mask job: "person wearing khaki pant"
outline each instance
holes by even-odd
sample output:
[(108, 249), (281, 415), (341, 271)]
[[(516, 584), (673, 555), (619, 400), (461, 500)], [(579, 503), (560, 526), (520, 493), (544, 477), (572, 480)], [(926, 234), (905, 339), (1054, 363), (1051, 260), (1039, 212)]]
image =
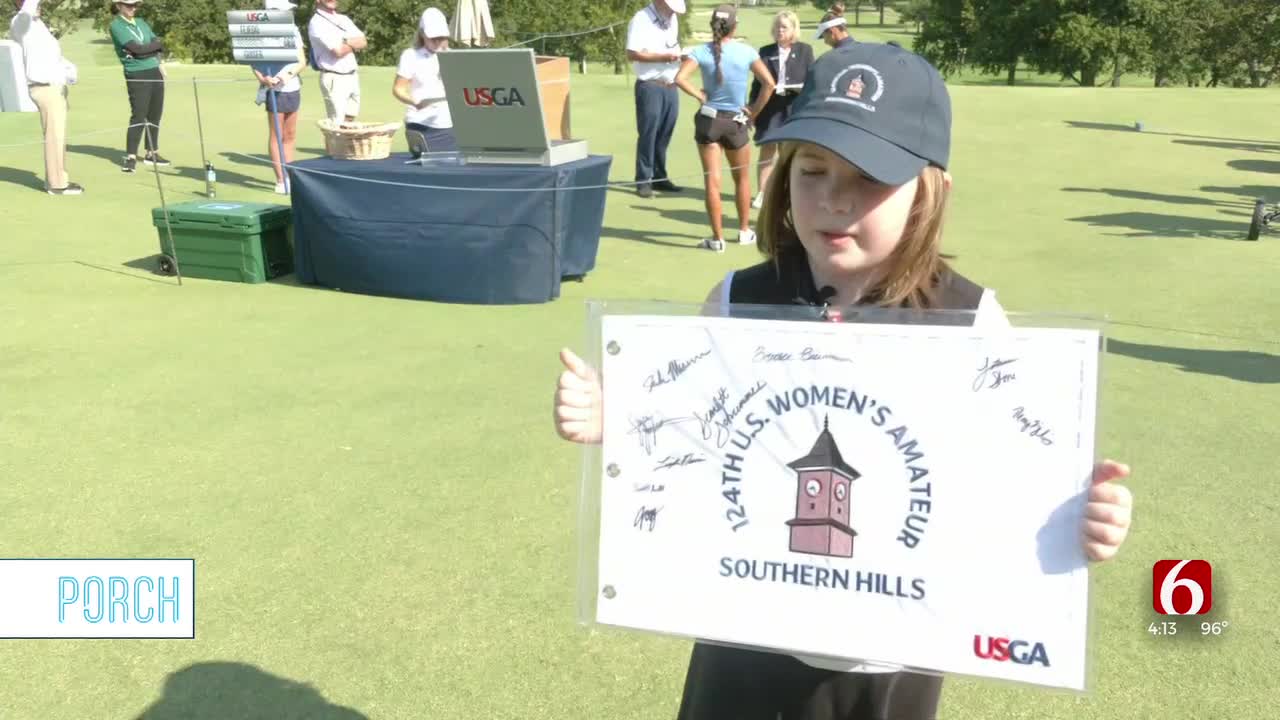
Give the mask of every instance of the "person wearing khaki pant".
[(44, 137), (44, 152), (47, 189), (66, 188), (69, 184), (65, 158), (68, 103), (66, 85), (31, 85), (28, 90), (39, 111)]
[(65, 160), (68, 109), (67, 86), (76, 82), (76, 68), (62, 57), (60, 45), (41, 18), (39, 10), (40, 0), (16, 0), (17, 13), (10, 22), (10, 36), (22, 47), (24, 68), (30, 96), (39, 109), (44, 139), (44, 152), (46, 176), (46, 191), (52, 195), (80, 195), (84, 188), (69, 181)]

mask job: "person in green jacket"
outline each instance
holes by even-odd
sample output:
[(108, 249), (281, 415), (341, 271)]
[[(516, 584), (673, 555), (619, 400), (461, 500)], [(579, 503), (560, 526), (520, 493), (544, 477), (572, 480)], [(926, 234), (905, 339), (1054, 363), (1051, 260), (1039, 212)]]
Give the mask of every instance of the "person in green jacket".
[(159, 59), (166, 48), (145, 20), (136, 15), (142, 0), (116, 0), (112, 9), (116, 16), (108, 28), (117, 55), (123, 67), (131, 111), (130, 121), (126, 139), (126, 154), (122, 167), (123, 172), (132, 173), (136, 170), (138, 144), (146, 132), (146, 154), (143, 161), (148, 165), (167, 166), (172, 164), (158, 154), (159, 127), (164, 106), (165, 78)]

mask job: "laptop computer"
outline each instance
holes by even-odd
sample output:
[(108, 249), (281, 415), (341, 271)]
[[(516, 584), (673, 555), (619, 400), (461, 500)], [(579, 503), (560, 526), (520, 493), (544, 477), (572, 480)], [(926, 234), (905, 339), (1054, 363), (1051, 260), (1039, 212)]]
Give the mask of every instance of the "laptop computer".
[(586, 140), (550, 140), (545, 124), (540, 88), (536, 73), (534, 50), (527, 48), (471, 49), (445, 52), (438, 55), (443, 84), (453, 123), (453, 131), (459, 150), (467, 163), (534, 164), (553, 166), (585, 158), (588, 154)]

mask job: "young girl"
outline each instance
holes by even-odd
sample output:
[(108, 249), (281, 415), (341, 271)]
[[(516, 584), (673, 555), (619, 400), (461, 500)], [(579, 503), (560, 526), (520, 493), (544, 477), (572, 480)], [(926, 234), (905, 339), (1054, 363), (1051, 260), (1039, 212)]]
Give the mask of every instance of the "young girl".
[[(300, 77), (306, 61), (301, 34), (295, 27), (293, 37), (297, 53), (297, 61), (278, 68), (278, 64), (251, 66), (260, 86), (257, 103), (265, 106), (268, 129), (268, 150), (275, 174), (275, 193), (283, 195), (288, 193), (283, 166), (293, 162), (296, 148), (296, 131), (301, 99), (302, 84)], [(265, 0), (264, 10), (292, 11), (297, 7), (291, 0)], [(284, 152), (283, 162), (280, 154), (281, 144)], [(280, 125), (277, 133), (277, 119)]]
[[(939, 257), (942, 221), (949, 188), (950, 103), (945, 86), (935, 69), (917, 55), (889, 45), (861, 44), (820, 57), (788, 123), (765, 140), (782, 143), (774, 178), (766, 192), (759, 245), (768, 261), (729, 275), (710, 292), (707, 303), (793, 304), (797, 298), (814, 305), (854, 305), (975, 310), (980, 318), (1004, 319), (992, 293), (955, 274)], [(849, 663), (837, 666), (783, 654), (695, 643), (679, 714), (680, 720), (933, 720), (944, 682), (940, 676), (913, 673), (896, 666)], [(1086, 507), (1081, 540), (1091, 561), (1113, 557), (1128, 533), (1133, 498), (1126, 488), (1111, 482), (1129, 475), (1127, 466), (1107, 460), (1096, 467)], [(568, 441), (595, 443), (601, 439), (601, 391), (594, 370), (566, 348), (554, 408), (557, 432)]]
[[(745, 43), (731, 41), (736, 29), (736, 11), (733, 5), (721, 4), (713, 10), (711, 19), (712, 41), (696, 47), (685, 60), (674, 82), (679, 88), (702, 103), (695, 120), (695, 136), (704, 175), (705, 204), (713, 235), (701, 243), (700, 248), (723, 252), (725, 246), (720, 194), (721, 180), (720, 148), (724, 148), (731, 170), (740, 225), (738, 243), (755, 244), (756, 238), (750, 227), (750, 140), (748, 128), (772, 96), (775, 83), (756, 51)], [(761, 88), (751, 108), (746, 107), (749, 74), (754, 74)], [(703, 89), (695, 89), (689, 79), (694, 70), (699, 68), (701, 72)]]
[(425, 10), (421, 16), (413, 47), (401, 52), (392, 94), (406, 106), (405, 129), (410, 151), (416, 160), (427, 152), (450, 152), (458, 150), (453, 132), (450, 109), (446, 100), (437, 54), (449, 50), (449, 25), (442, 11), (434, 7)]

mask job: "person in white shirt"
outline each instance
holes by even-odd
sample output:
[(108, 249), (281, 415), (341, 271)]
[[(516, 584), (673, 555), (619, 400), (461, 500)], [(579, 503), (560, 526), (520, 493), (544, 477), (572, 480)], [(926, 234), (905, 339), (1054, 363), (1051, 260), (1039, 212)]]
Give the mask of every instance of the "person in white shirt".
[(10, 22), (10, 36), (22, 49), (24, 67), (30, 96), (38, 108), (42, 123), (47, 192), (52, 195), (78, 195), (84, 192), (80, 185), (70, 182), (66, 167), (66, 138), (68, 107), (67, 98), (67, 86), (76, 83), (77, 75), (76, 67), (64, 58), (58, 41), (40, 17), (39, 6), (41, 0), (14, 0), (18, 11)]
[[(301, 34), (295, 27), (294, 40), (297, 51), (297, 61), (281, 66), (278, 62), (251, 66), (259, 84), (257, 103), (265, 106), (269, 131), (268, 147), (275, 174), (275, 193), (283, 195), (288, 193), (284, 178), (284, 170), (280, 155), (283, 144), (284, 163), (291, 163), (294, 158), (298, 113), (300, 109), (302, 83), (299, 77), (306, 62)], [(264, 10), (291, 11), (297, 7), (289, 0), (265, 0)], [(277, 133), (277, 119), (280, 127)]]
[(654, 0), (651, 4), (635, 14), (629, 24), (626, 45), (627, 58), (632, 62), (637, 79), (635, 85), (635, 101), (638, 138), (637, 142), (635, 179), (640, 197), (651, 197), (654, 189), (669, 192), (679, 192), (681, 188), (672, 183), (667, 174), (666, 153), (678, 118), (679, 92), (675, 85), (675, 78), (681, 64), (682, 54), (678, 37), (678, 15), (686, 11), (685, 0)]
[(393, 87), (393, 96), (406, 105), (405, 126), (410, 151), (416, 160), (425, 152), (450, 152), (458, 150), (453, 133), (451, 116), (440, 71), (437, 53), (448, 51), (450, 30), (446, 17), (441, 10), (431, 7), (423, 12), (413, 46), (401, 54)]
[(334, 122), (354, 122), (360, 111), (360, 90), (356, 54), (367, 48), (367, 41), (363, 33), (350, 18), (337, 12), (338, 0), (315, 0), (315, 12), (308, 24), (308, 34), (317, 68), (320, 75), (320, 86), (328, 118)]

